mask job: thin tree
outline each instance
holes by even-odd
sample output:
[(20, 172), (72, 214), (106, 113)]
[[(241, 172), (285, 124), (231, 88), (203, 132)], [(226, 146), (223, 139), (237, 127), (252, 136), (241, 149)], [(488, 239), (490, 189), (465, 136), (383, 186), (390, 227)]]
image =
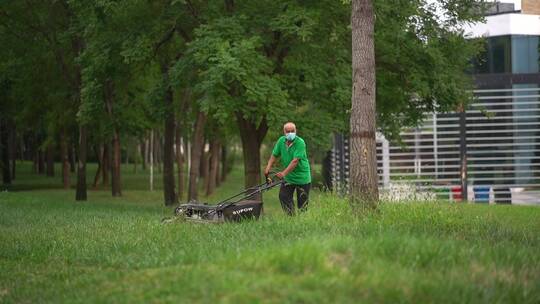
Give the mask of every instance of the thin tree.
[(376, 94), (374, 38), (374, 12), (372, 0), (353, 0), (351, 20), (352, 26), (352, 104), (350, 126), (350, 202), (354, 210), (376, 208), (378, 197), (378, 188), (375, 132), (376, 110), (375, 104)]
[[(163, 157), (163, 181), (164, 201), (165, 205), (172, 205), (178, 202), (177, 194), (175, 191), (175, 183), (174, 164), (175, 160), (174, 153), (175, 125), (175, 115), (173, 109), (173, 95), (172, 88), (169, 87), (165, 94), (165, 104), (166, 112), (164, 134)], [(168, 70), (164, 69), (164, 74), (166, 74)]]
[(154, 132), (152, 129), (150, 132), (150, 137), (149, 158), (150, 174), (149, 179), (149, 183), (150, 191), (153, 191), (153, 182), (154, 176), (153, 178), (154, 159), (153, 147), (152, 149), (154, 142)]
[(207, 118), (203, 111), (198, 112), (193, 133), (192, 136), (192, 140), (190, 158), (189, 182), (188, 191), (188, 201), (195, 200), (198, 198), (198, 181), (200, 170), (200, 165), (204, 143), (204, 126), (206, 122)]

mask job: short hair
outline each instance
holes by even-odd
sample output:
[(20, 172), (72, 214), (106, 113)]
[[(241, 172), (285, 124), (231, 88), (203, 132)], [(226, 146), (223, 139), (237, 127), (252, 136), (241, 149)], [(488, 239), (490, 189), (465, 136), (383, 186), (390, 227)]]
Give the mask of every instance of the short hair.
[(295, 131), (296, 131), (296, 125), (292, 122), (288, 122), (283, 125), (283, 129), (285, 132), (285, 127), (289, 125), (292, 125), (293, 126)]

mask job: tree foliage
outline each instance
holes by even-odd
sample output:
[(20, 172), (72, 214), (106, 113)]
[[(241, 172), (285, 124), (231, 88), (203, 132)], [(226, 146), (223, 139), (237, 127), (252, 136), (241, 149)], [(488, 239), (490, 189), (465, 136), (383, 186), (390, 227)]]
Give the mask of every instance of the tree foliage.
[[(133, 0), (129, 1), (97, 0), (82, 1), (70, 0), (23, 1), (7, 0), (0, 4), (0, 82), (2, 88), (2, 115), (12, 117), (18, 129), (54, 140), (62, 130), (67, 130), (71, 143), (78, 139), (77, 125), (88, 125), (91, 145), (110, 141), (115, 129), (120, 135), (120, 140), (146, 137), (150, 129), (167, 130), (163, 123), (173, 113), (185, 140), (191, 140), (197, 115), (200, 110), (208, 116), (207, 138), (240, 138), (243, 143), (250, 132), (259, 132), (258, 136), (271, 144), (279, 134), (284, 121), (295, 121), (312, 154), (322, 155), (330, 147), (333, 132), (347, 132), (351, 103), (351, 6), (349, 1), (313, 0), (204, 1), (200, 0)], [(479, 45), (467, 40), (459, 27), (464, 23), (481, 20), (482, 0), (397, 0), (375, 0), (375, 30), (377, 125), (386, 135), (396, 136), (400, 129), (418, 124), (424, 112), (452, 110), (470, 98), (471, 79), (466, 72), (475, 53), (479, 51)], [(240, 120), (253, 128), (244, 133), (239, 132)], [(167, 102), (168, 94), (172, 94), (172, 103)]]

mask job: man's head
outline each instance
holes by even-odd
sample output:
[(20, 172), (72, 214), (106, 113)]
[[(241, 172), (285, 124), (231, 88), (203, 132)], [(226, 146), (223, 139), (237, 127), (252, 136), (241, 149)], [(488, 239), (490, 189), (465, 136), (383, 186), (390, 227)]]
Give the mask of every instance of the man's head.
[(288, 122), (284, 124), (283, 128), (284, 134), (290, 133), (293, 132), (295, 133), (296, 131), (296, 127), (294, 123), (292, 122)]
[(295, 124), (291, 122), (288, 122), (284, 124), (283, 129), (285, 135), (287, 139), (287, 140), (291, 141), (295, 139), (296, 135), (296, 128)]

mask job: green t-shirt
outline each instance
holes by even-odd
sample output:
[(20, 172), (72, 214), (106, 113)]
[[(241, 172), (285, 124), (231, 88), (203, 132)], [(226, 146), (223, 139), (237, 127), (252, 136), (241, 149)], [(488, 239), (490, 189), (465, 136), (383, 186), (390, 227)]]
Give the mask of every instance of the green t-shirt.
[(281, 136), (277, 141), (273, 149), (272, 154), (276, 157), (280, 157), (282, 165), (286, 168), (295, 157), (299, 160), (297, 165), (289, 174), (285, 176), (285, 181), (288, 183), (298, 185), (302, 185), (311, 183), (311, 172), (306, 150), (306, 145), (303, 139), (297, 136), (288, 148), (286, 144), (286, 136)]

